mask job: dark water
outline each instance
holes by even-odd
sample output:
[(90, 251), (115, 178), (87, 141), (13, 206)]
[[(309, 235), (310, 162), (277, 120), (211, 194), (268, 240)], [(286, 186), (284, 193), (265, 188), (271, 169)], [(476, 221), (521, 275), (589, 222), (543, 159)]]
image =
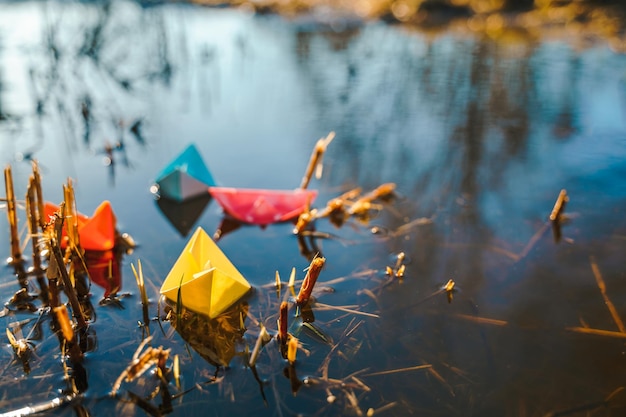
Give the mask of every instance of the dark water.
[[(396, 182), (399, 196), (366, 225), (353, 220), (339, 229), (321, 219), (316, 229), (336, 236), (315, 241), (327, 261), (318, 285), (344, 276), (318, 297), (320, 303), (378, 315), (374, 317), (314, 307), (315, 323), (338, 346), (334, 349), (303, 330), (299, 337), (310, 356), (299, 352), (295, 380), (321, 378), (325, 358), (330, 358), (329, 381), (300, 387), (295, 397), (273, 341), (261, 354), (256, 368), (266, 396), (239, 354), (219, 373), (221, 383), (207, 384), (216, 368), (189, 347), (168, 322), (150, 324), (154, 345), (172, 349), (170, 359), (179, 354), (183, 385), (169, 384), (171, 394), (187, 393), (174, 399), (172, 415), (354, 415), (385, 407), (381, 415), (541, 416), (554, 412), (563, 415), (620, 415), (626, 409), (626, 392), (616, 391), (625, 385), (626, 346), (600, 292), (592, 266), (602, 273), (607, 295), (621, 317), (626, 317), (624, 269), (626, 181), (626, 58), (599, 42), (582, 46), (574, 38), (531, 38), (515, 33), (496, 39), (453, 31), (432, 37), (376, 23), (293, 21), (183, 5), (145, 7), (132, 3), (21, 2), (0, 4), (0, 156), (13, 167), (17, 196), (24, 195), (32, 158), (41, 162), (45, 199), (59, 203), (66, 177), (75, 181), (78, 210), (89, 215), (103, 199), (111, 200), (121, 231), (130, 233), (139, 245), (121, 264), (123, 309), (97, 305), (105, 290), (95, 285), (91, 289), (98, 318), (90, 326), (98, 345), (85, 355), (86, 389), (72, 405), (54, 411), (52, 415), (142, 415), (147, 413), (128, 401), (128, 390), (145, 397), (159, 385), (151, 373), (121, 387), (119, 400), (106, 397), (117, 377), (125, 369), (142, 338), (140, 300), (130, 265), (142, 261), (151, 300), (150, 317), (157, 317), (158, 288), (190, 236), (185, 231), (200, 226), (212, 234), (223, 218), (217, 203), (183, 208), (158, 204), (148, 190), (158, 171), (187, 144), (195, 142), (220, 185), (288, 189), (298, 186), (314, 142), (332, 130), (338, 135), (327, 151), (323, 178), (311, 184), (320, 191), (316, 207), (354, 186), (369, 190), (384, 182)], [(294, 266), (301, 280), (309, 263), (287, 223), (263, 228), (245, 226), (221, 238), (219, 245), (256, 289), (249, 299), (248, 330), (238, 345), (238, 352), (253, 348), (261, 320), (273, 334), (279, 305), (272, 284), (277, 270), (285, 281)], [(58, 343), (45, 322), (26, 376), (6, 339), (1, 352), (0, 413), (50, 401), (67, 389)], [(546, 220), (561, 189), (567, 189), (569, 219), (557, 244)], [(407, 253), (405, 277), (381, 288), (386, 266), (393, 266), (398, 252)], [(19, 287), (9, 267), (2, 275), (2, 301), (7, 301)], [(429, 297), (451, 278), (460, 289), (450, 304), (443, 293)], [(10, 255), (8, 224), (3, 221), (0, 254)], [(182, 234), (165, 214), (173, 213), (184, 214)], [(571, 329), (583, 327), (612, 331), (608, 335), (584, 334)], [(37, 315), (8, 313), (5, 325)], [(402, 226), (422, 217), (432, 222), (407, 228)], [(109, 161), (104, 147), (121, 142)], [(157, 408), (163, 398), (158, 394), (146, 402)], [(420, 365), (432, 368), (383, 374)]]

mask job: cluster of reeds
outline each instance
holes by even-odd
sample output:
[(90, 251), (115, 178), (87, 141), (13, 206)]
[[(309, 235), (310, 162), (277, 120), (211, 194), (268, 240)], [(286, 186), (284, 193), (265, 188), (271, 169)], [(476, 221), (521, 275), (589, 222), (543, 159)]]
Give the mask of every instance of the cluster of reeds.
[(361, 194), (361, 188), (354, 188), (328, 201), (325, 207), (321, 209), (313, 208), (308, 207), (299, 217), (294, 228), (294, 233), (300, 235), (306, 235), (312, 228), (315, 220), (322, 218), (328, 218), (331, 223), (337, 227), (341, 227), (349, 218), (354, 218), (363, 223), (367, 223), (379, 212), (384, 208), (381, 203), (390, 201), (395, 195), (396, 184), (392, 183), (385, 183), (364, 194)]
[[(87, 271), (83, 259), (77, 230), (74, 191), (71, 180), (63, 186), (64, 200), (59, 211), (48, 219), (44, 218), (44, 205), (40, 174), (37, 162), (33, 161), (25, 198), (26, 218), (32, 250), (32, 267), (26, 268), (27, 261), (24, 255), (20, 241), (18, 222), (18, 202), (15, 194), (11, 166), (4, 168), (7, 214), (10, 230), (11, 254), (7, 261), (14, 269), (20, 288), (9, 304), (22, 311), (27, 302), (31, 310), (37, 310), (32, 301), (39, 299), (43, 315), (47, 312), (51, 313), (52, 325), (58, 336), (62, 353), (67, 356), (74, 367), (79, 367), (83, 359), (83, 352), (80, 348), (90, 345), (81, 339), (88, 338), (88, 325), (91, 307), (88, 296), (89, 287)], [(27, 339), (17, 338), (7, 328), (7, 334), (17, 356), (25, 363), (28, 356), (30, 343)], [(30, 283), (32, 278), (37, 282), (38, 290), (35, 295), (30, 293), (33, 287)]]

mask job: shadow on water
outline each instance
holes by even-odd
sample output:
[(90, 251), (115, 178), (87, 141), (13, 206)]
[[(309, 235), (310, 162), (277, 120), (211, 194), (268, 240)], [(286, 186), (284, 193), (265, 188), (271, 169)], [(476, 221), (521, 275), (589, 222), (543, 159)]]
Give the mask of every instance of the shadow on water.
[[(132, 234), (139, 246), (124, 259), (107, 256), (96, 259), (88, 298), (107, 300), (92, 307), (96, 313), (85, 363), (69, 379), (58, 357), (59, 346), (47, 315), (17, 309), (9, 300), (18, 288), (9, 268), (1, 278), (5, 325), (32, 343), (28, 372), (8, 344), (1, 350), (0, 414), (32, 404), (68, 403), (50, 415), (119, 414), (180, 415), (215, 410), (215, 414), (278, 415), (521, 415), (617, 415), (624, 411), (624, 291), (622, 261), (626, 237), (623, 208), (626, 201), (624, 127), (626, 59), (600, 43), (578, 50), (565, 40), (512, 30), (493, 35), (451, 29), (437, 36), (378, 23), (346, 22), (341, 31), (326, 24), (176, 4), (142, 8), (136, 3), (114, 1), (102, 3), (0, 3), (0, 30), (0, 146), (5, 163), (12, 163), (18, 197), (29, 173), (25, 160), (38, 159), (43, 169), (45, 199), (60, 200), (60, 185), (68, 175), (76, 179), (77, 206), (84, 213), (109, 198), (121, 229)], [(182, 204), (155, 198), (147, 191), (156, 174), (186, 142), (195, 141), (219, 184), (278, 189), (297, 185), (314, 140), (332, 130), (338, 134), (326, 153), (323, 177), (312, 184), (320, 193), (313, 206), (322, 211), (327, 201), (359, 186), (363, 195), (385, 182), (397, 184), (394, 200), (375, 200), (365, 216), (348, 216), (338, 223), (322, 217), (304, 236), (294, 237), (291, 222), (261, 228), (227, 224), (220, 207), (205, 196)], [(180, 323), (159, 304), (159, 287), (196, 226), (230, 233), (218, 245), (256, 289), (236, 314), (211, 320), (186, 314)], [(274, 339), (263, 348), (253, 369), (247, 365), (263, 325), (275, 337), (280, 301), (294, 301), (286, 282), (293, 267), (298, 286), (314, 255), (326, 257), (308, 320), (288, 312), (301, 346), (294, 366), (285, 361)], [(569, 194), (559, 241), (555, 243), (548, 218), (561, 188)], [(147, 352), (147, 374), (121, 383), (118, 397), (108, 395), (116, 378)], [(144, 264), (147, 305), (138, 294), (131, 265)], [(1, 226), (0, 251), (9, 254), (8, 226)], [(72, 383), (81, 385), (80, 396), (62, 400)], [(153, 338), (142, 352), (136, 351), (147, 331)], [(283, 284), (278, 292), (274, 284), (277, 272)], [(174, 359), (180, 366), (180, 376), (174, 377)]]

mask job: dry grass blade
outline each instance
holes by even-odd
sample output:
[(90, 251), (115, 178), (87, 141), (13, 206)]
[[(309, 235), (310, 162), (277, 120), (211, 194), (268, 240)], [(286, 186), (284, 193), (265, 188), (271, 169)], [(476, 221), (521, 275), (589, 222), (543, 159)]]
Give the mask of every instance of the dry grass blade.
[(314, 287), (320, 273), (325, 263), (325, 257), (315, 257), (311, 262), (306, 275), (303, 281), (299, 292), (296, 298), (296, 304), (301, 307), (307, 304), (309, 300)]
[(595, 258), (592, 256), (590, 260), (591, 267), (599, 289), (601, 294), (608, 309), (617, 327), (621, 333), (626, 333), (626, 328), (619, 315), (614, 305), (609, 298), (606, 292), (606, 285), (604, 281)]
[(13, 185), (11, 166), (7, 166), (4, 170), (4, 174), (7, 206), (7, 216), (10, 228), (11, 259), (9, 263), (19, 263), (21, 260), (21, 253), (19, 240), (18, 221), (16, 207), (16, 202)]
[(482, 317), (463, 314), (455, 314), (454, 316), (458, 318), (482, 324), (487, 324), (499, 326), (504, 326), (508, 325), (508, 322), (503, 320), (494, 319)]
[(550, 227), (550, 223), (544, 223), (540, 229), (533, 235), (516, 260), (520, 260), (526, 257), (528, 254), (536, 244), (547, 231)]
[(376, 409), (372, 408), (368, 409), (366, 416), (371, 417), (378, 414), (388, 410), (399, 404), (396, 401), (389, 403), (382, 406)]
[(552, 211), (549, 217), (550, 221), (554, 222), (559, 220), (565, 208), (566, 203), (570, 200), (565, 189), (562, 189), (559, 194), (556, 201)]
[(430, 364), (425, 364), (423, 365), (419, 365), (411, 367), (402, 368), (384, 371), (375, 372), (367, 374), (363, 374), (362, 377), (374, 376), (387, 375), (406, 372), (418, 370), (428, 369), (432, 367), (432, 365)]
[(595, 335), (599, 336), (610, 337), (615, 338), (626, 339), (626, 333), (599, 329), (590, 328), (586, 327), (579, 327), (576, 326), (572, 327), (566, 327), (566, 330), (578, 333)]
[(345, 312), (353, 314), (366, 316), (376, 318), (380, 318), (380, 316), (376, 314), (364, 312), (340, 306), (334, 306), (317, 302), (316, 304), (316, 309), (321, 310), (319, 311), (326, 310), (336, 310)]
[[(327, 147), (331, 143), (335, 136), (335, 132), (331, 132), (324, 138), (322, 138), (317, 141), (313, 151), (306, 169), (305, 174), (302, 180), (300, 187), (302, 189), (306, 189), (317, 166), (320, 164)], [(321, 169), (318, 167), (318, 174), (321, 174)]]

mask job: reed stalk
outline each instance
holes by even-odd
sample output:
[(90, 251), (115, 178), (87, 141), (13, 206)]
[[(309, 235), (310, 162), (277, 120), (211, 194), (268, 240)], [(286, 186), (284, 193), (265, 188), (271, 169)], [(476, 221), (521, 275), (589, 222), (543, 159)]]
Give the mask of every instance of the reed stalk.
[(57, 277), (60, 275), (63, 281), (64, 287), (72, 308), (73, 314), (77, 321), (78, 328), (82, 330), (87, 328), (87, 324), (76, 293), (64, 263), (64, 259), (59, 246), (57, 238), (61, 233), (63, 222), (63, 217), (57, 214), (55, 217), (55, 236), (49, 239), (49, 243), (51, 255), (54, 259), (54, 262), (50, 262), (48, 269), (48, 277), (54, 276)]
[(41, 291), (40, 294), (43, 304), (48, 305), (49, 299), (48, 286), (44, 278), (44, 272), (41, 263), (41, 259), (39, 247), (39, 220), (40, 214), (37, 209), (36, 200), (35, 178), (31, 175), (26, 195), (26, 209), (28, 221), (29, 231), (31, 238), (33, 266), (31, 272), (35, 275)]
[(306, 169), (305, 174), (302, 180), (300, 187), (302, 189), (306, 189), (317, 166), (320, 164), (327, 147), (334, 138), (336, 133), (331, 131), (325, 138), (322, 138), (317, 141), (313, 151)]
[(289, 307), (287, 302), (283, 301), (280, 306), (279, 312), (278, 327), (278, 338), (281, 355), (285, 358), (287, 355), (287, 345), (289, 337), (288, 332), (288, 309)]
[(18, 225), (18, 220), (16, 206), (16, 200), (14, 192), (12, 173), (10, 165), (4, 168), (4, 173), (7, 208), (7, 216), (10, 227), (10, 235), (11, 257), (9, 260), (9, 264), (14, 265), (18, 264), (22, 262), (22, 256), (20, 247)]
[(71, 362), (75, 364), (82, 362), (83, 355), (76, 341), (75, 335), (69, 316), (69, 314), (65, 305), (61, 305), (53, 308), (56, 319), (61, 331), (61, 334), (65, 342), (65, 345), (69, 353)]
[(249, 362), (249, 366), (254, 367), (258, 358), (261, 349), (271, 338), (267, 331), (263, 325), (261, 325), (261, 330), (258, 337), (254, 348), (250, 356)]
[(301, 307), (307, 304), (309, 300), (314, 287), (320, 273), (325, 263), (325, 257), (315, 257), (311, 262), (306, 275), (303, 281), (299, 292), (296, 298), (296, 304)]

